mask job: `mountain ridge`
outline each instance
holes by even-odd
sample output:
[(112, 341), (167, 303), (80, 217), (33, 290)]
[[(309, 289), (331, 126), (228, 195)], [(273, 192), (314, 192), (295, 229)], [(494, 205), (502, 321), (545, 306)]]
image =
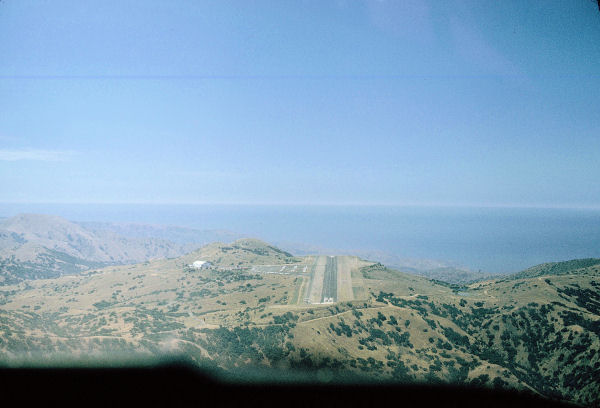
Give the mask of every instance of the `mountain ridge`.
[(35, 214), (19, 214), (0, 221), (0, 276), (5, 284), (23, 279), (54, 277), (64, 274), (78, 273), (82, 271), (107, 265), (134, 263), (159, 258), (176, 257), (189, 250), (185, 246), (155, 238), (127, 238), (110, 231), (90, 231), (77, 224), (58, 216)]

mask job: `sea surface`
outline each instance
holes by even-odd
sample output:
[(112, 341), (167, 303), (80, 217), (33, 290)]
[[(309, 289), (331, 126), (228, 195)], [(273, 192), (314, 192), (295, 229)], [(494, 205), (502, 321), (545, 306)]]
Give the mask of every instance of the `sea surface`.
[(355, 206), (204, 205), (70, 204), (0, 204), (0, 216), (8, 217), (20, 213), (37, 213), (58, 215), (73, 221), (127, 222), (174, 225), (203, 229), (224, 229), (273, 242), (290, 242), (344, 250), (383, 251), (407, 258), (433, 259), (450, 262), (475, 270), (492, 273), (510, 273), (544, 262), (590, 257), (600, 257), (600, 210), (568, 209), (439, 207)]

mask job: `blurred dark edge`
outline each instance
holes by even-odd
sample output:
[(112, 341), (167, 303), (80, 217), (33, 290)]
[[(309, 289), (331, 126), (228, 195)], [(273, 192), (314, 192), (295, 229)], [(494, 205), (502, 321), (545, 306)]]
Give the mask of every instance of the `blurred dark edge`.
[(564, 402), (554, 401), (530, 394), (501, 390), (445, 386), (352, 384), (344, 383), (339, 384), (267, 382), (248, 383), (225, 381), (189, 365), (176, 363), (152, 367), (108, 368), (0, 368), (0, 394), (4, 402), (15, 401), (7, 406), (76, 406), (80, 407), (99, 406), (162, 406), (261, 407), (404, 407), (434, 406), (447, 408), (454, 407), (475, 407), (479, 408), (525, 406), (530, 407), (546, 407), (573, 406)]

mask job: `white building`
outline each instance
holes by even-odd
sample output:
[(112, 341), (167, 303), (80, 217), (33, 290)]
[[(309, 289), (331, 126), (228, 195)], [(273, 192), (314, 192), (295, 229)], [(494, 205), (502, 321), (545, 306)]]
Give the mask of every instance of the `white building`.
[(196, 261), (194, 261), (190, 266), (195, 269), (205, 269), (211, 266), (210, 262), (198, 260)]

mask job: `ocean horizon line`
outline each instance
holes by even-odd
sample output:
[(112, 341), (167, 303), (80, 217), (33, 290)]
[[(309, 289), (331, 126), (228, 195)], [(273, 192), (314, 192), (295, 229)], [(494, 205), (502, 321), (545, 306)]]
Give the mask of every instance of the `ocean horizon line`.
[(137, 205), (144, 206), (206, 206), (275, 207), (377, 207), (420, 208), (479, 208), (484, 209), (488, 208), (493, 209), (530, 209), (585, 210), (600, 210), (600, 205), (563, 205), (559, 204), (555, 205), (547, 204), (507, 204), (453, 203), (389, 203), (345, 202), (230, 202), (92, 202), (72, 202), (50, 201), (31, 202), (9, 201), (0, 201), (0, 206), (5, 205), (15, 206), (19, 205), (30, 206), (56, 205), (77, 206), (83, 206), (88, 205), (99, 206), (103, 205), (110, 206), (133, 206)]

